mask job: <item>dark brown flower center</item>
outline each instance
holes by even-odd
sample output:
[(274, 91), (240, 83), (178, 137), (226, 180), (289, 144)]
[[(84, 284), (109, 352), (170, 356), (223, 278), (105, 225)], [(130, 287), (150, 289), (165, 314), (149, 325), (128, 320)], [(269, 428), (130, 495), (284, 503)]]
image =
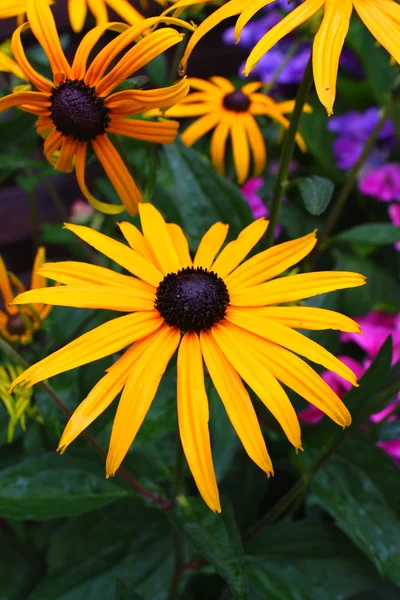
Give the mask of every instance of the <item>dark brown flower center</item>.
[(56, 129), (66, 136), (70, 136), (82, 142), (91, 141), (99, 135), (105, 133), (110, 121), (108, 114), (109, 110), (104, 104), (104, 99), (97, 96), (95, 92), (95, 88), (87, 86), (82, 80), (67, 80), (54, 89), (51, 96), (51, 117), (55, 125)]
[(223, 104), (226, 109), (236, 112), (245, 112), (249, 109), (251, 102), (250, 98), (241, 91), (237, 90), (224, 96), (223, 100)]
[(9, 316), (6, 326), (7, 332), (11, 335), (16, 335), (21, 336), (26, 332), (26, 328), (25, 324), (22, 319), (20, 314), (15, 314)]
[(168, 325), (179, 328), (182, 332), (193, 331), (198, 333), (202, 330), (210, 328), (224, 318), (230, 301), (228, 290), (223, 280), (215, 273), (199, 267), (197, 268), (192, 267), (181, 270), (176, 273), (170, 273), (162, 280), (157, 289), (155, 307)]

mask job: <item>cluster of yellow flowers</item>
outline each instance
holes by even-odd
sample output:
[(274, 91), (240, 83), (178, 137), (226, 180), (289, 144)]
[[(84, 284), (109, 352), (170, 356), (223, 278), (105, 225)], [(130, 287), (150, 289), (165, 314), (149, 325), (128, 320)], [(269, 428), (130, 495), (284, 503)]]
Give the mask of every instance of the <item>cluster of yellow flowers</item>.
[[(212, 129), (211, 158), (216, 170), (223, 174), (227, 139), (231, 137), (235, 167), (239, 184), (249, 176), (251, 153), (256, 174), (263, 170), (267, 159), (264, 140), (254, 117), (265, 114), (286, 129), (289, 123), (285, 115), (293, 110), (293, 101), (278, 103), (260, 92), (261, 82), (248, 83), (238, 90), (225, 78), (213, 76), (209, 81), (183, 77), (163, 89), (117, 89), (123, 81), (185, 37), (174, 28), (183, 28), (190, 37), (180, 66), (183, 73), (195, 45), (212, 28), (228, 17), (238, 15), (236, 37), (252, 16), (272, 0), (229, 0), (204, 19), (197, 29), (178, 17), (184, 8), (206, 0), (179, 0), (159, 17), (145, 18), (125, 0), (67, 0), (71, 26), (75, 33), (83, 29), (88, 9), (96, 19), (96, 26), (83, 35), (71, 63), (63, 53), (49, 0), (0, 0), (0, 19), (16, 15), (20, 21), (11, 39), (11, 54), (5, 47), (0, 55), (0, 68), (11, 72), (27, 82), (0, 100), (0, 112), (15, 106), (37, 116), (36, 129), (44, 139), (44, 155), (59, 171), (74, 171), (85, 198), (99, 211), (115, 215), (125, 210), (131, 215), (140, 214), (142, 232), (130, 222), (118, 223), (126, 243), (121, 243), (87, 227), (68, 224), (67, 229), (126, 270), (128, 275), (90, 264), (71, 261), (44, 264), (44, 250), (40, 250), (34, 266), (30, 292), (0, 263), (0, 286), (6, 309), (0, 316), (0, 334), (12, 343), (27, 343), (52, 305), (107, 309), (127, 313), (87, 333), (15, 376), (11, 389), (23, 384), (26, 389), (45, 379), (127, 348), (71, 416), (58, 446), (61, 453), (122, 392), (113, 427), (107, 461), (107, 476), (114, 474), (122, 462), (154, 398), (169, 361), (177, 350), (177, 397), (179, 426), (183, 449), (201, 495), (212, 510), (221, 511), (212, 459), (208, 423), (208, 402), (204, 382), (203, 361), (248, 455), (269, 475), (273, 469), (246, 384), (270, 410), (295, 448), (302, 448), (298, 418), (282, 385), (288, 386), (344, 427), (352, 420), (343, 402), (301, 357), (330, 369), (356, 386), (356, 377), (346, 365), (296, 329), (332, 329), (359, 333), (358, 323), (334, 311), (289, 304), (314, 295), (365, 284), (363, 275), (333, 271), (280, 276), (306, 256), (316, 244), (315, 232), (246, 258), (268, 228), (268, 220), (256, 220), (222, 250), (229, 228), (218, 222), (206, 232), (193, 258), (181, 227), (166, 222), (152, 205), (143, 203), (141, 192), (108, 135), (117, 134), (154, 143), (170, 144), (176, 137), (180, 123), (169, 118), (201, 117), (187, 128), (181, 139), (189, 146)], [(400, 60), (400, 6), (393, 0), (305, 0), (262, 38), (251, 53), (245, 67), (246, 75), (276, 42), (324, 6), (324, 15), (314, 43), (313, 62), (316, 91), (330, 115), (334, 101), (338, 63), (353, 6), (368, 28), (396, 60)], [(85, 163), (89, 143), (120, 198), (121, 205), (103, 203), (92, 195), (85, 182)], [(46, 55), (54, 79), (39, 74), (27, 60), (20, 36), (30, 28)], [(107, 30), (116, 33), (90, 61), (91, 53)], [(114, 10), (124, 22), (109, 22), (107, 8)], [(21, 418), (21, 409), (13, 410), (13, 426)], [(45, 288), (45, 277), (58, 284)], [(304, 141), (298, 134), (296, 143), (304, 150)], [(13, 288), (20, 294), (13, 302)], [(28, 407), (31, 397), (22, 400)]]

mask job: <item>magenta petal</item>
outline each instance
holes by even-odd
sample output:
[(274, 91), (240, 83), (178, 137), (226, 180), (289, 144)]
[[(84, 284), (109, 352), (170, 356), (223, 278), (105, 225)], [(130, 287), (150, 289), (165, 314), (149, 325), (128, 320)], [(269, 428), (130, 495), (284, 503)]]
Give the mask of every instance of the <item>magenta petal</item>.
[(381, 448), (383, 450), (393, 458), (400, 460), (400, 439), (396, 439), (392, 440), (388, 440), (382, 441), (377, 442), (377, 446)]

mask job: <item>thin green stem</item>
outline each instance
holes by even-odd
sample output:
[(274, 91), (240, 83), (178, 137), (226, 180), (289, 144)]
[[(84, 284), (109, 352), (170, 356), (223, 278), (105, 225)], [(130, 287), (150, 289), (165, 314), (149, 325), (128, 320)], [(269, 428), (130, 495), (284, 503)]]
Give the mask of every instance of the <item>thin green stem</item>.
[[(184, 539), (181, 531), (175, 523), (171, 521), (173, 543), (174, 547), (175, 562), (168, 594), (168, 600), (174, 600), (178, 598), (180, 585), (185, 568), (184, 555)], [(171, 502), (174, 507), (177, 498), (182, 492), (184, 480), (184, 468), (185, 464), (184, 455), (179, 435), (177, 434), (175, 461), (175, 468), (174, 479), (171, 486)]]
[[(156, 495), (145, 488), (131, 476), (129, 472), (124, 467), (120, 467), (116, 474), (128, 484), (135, 491), (163, 509), (169, 511), (172, 507), (172, 503)], [(30, 366), (21, 355), (10, 344), (0, 337), (0, 351), (2, 351), (17, 364), (26, 369)], [(64, 403), (53, 388), (47, 382), (39, 382), (38, 384), (48, 395), (62, 412), (69, 418), (72, 413)], [(97, 454), (104, 459), (107, 454), (99, 444), (94, 436), (93, 436), (85, 429), (81, 435), (86, 438)]]
[(269, 218), (270, 222), (266, 235), (266, 243), (267, 247), (271, 246), (273, 242), (275, 229), (278, 222), (282, 200), (286, 187), (290, 163), (293, 155), (295, 139), (303, 109), (309, 94), (313, 80), (312, 71), (312, 62), (310, 58), (297, 92), (295, 103), (289, 127), (285, 135), (281, 153), (279, 168), (270, 207), (270, 214)]
[(299, 48), (300, 44), (300, 40), (296, 40), (289, 48), (282, 61), (274, 72), (271, 79), (267, 84), (263, 86), (262, 90), (264, 94), (268, 94), (270, 90), (272, 90), (275, 85), (278, 81), (279, 77), (286, 67)]

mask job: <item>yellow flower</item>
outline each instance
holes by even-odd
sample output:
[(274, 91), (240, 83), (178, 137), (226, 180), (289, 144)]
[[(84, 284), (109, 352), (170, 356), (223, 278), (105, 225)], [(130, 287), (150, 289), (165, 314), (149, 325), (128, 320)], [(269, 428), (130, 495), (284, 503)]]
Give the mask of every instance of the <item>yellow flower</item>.
[[(305, 0), (295, 8), (261, 38), (251, 52), (245, 64), (244, 74), (248, 75), (258, 62), (279, 40), (309, 19), (324, 6), (324, 13), (322, 22), (315, 37), (313, 47), (313, 65), (315, 86), (320, 100), (330, 116), (332, 114), (336, 91), (336, 83), (340, 54), (349, 28), (350, 18), (354, 7), (358, 15), (375, 38), (394, 58), (399, 64), (400, 60), (400, 6), (395, 0)], [(237, 42), (243, 28), (256, 13), (274, 0), (248, 1), (250, 0), (230, 0), (215, 11), (200, 24), (190, 39), (181, 63), (182, 72), (186, 70), (187, 62), (194, 48), (201, 38), (222, 21), (232, 16), (239, 15), (235, 28)], [(164, 12), (166, 13), (193, 4), (198, 4), (200, 0), (181, 0)]]
[[(289, 122), (283, 114), (293, 111), (294, 101), (289, 101), (278, 103), (268, 96), (261, 93), (255, 93), (263, 86), (262, 82), (253, 82), (243, 86), (240, 90), (236, 90), (229, 80), (219, 76), (214, 76), (208, 81), (195, 78), (188, 78), (189, 85), (198, 91), (187, 96), (183, 101), (164, 112), (165, 116), (172, 117), (186, 117), (201, 116), (198, 120), (189, 126), (181, 136), (185, 144), (189, 146), (193, 145), (199, 138), (215, 127), (211, 142), (211, 159), (216, 170), (220, 173), (224, 174), (224, 168), (227, 138), (230, 134), (232, 144), (233, 156), (238, 182), (243, 183), (248, 177), (250, 165), (250, 153), (254, 157), (254, 174), (259, 175), (264, 169), (266, 162), (266, 149), (264, 140), (254, 116), (263, 115), (271, 118), (285, 128), (289, 127)], [(296, 139), (302, 151), (307, 150), (303, 139), (298, 133)]]
[[(0, 335), (11, 342), (18, 342), (22, 344), (28, 344), (32, 339), (33, 332), (40, 328), (41, 324), (51, 310), (51, 306), (47, 306), (42, 303), (34, 303), (31, 305), (22, 307), (10, 306), (15, 294), (14, 289), (19, 293), (23, 293), (26, 289), (23, 283), (12, 273), (8, 273), (4, 262), (0, 255), (0, 292), (4, 306), (4, 311), (0, 311)], [(31, 285), (32, 290), (43, 288), (47, 282), (45, 278), (38, 273), (45, 261), (45, 249), (41, 246), (37, 252), (32, 270)]]
[[(129, 90), (110, 93), (126, 78), (163, 52), (181, 41), (183, 35), (169, 27), (154, 31), (131, 47), (111, 69), (105, 72), (122, 51), (153, 25), (159, 22), (158, 18), (149, 19), (136, 26), (113, 23), (95, 27), (83, 37), (71, 66), (67, 60), (61, 47), (52, 13), (45, 0), (28, 0), (27, 8), (28, 22), (17, 28), (12, 37), (12, 50), (18, 64), (38, 91), (15, 92), (0, 99), (0, 111), (17, 106), (38, 116), (36, 124), (38, 133), (47, 137), (44, 143), (44, 154), (50, 163), (55, 152), (61, 150), (54, 167), (59, 171), (70, 172), (75, 166), (78, 183), (83, 194), (94, 207), (101, 211), (116, 214), (125, 209), (136, 215), (138, 202), (142, 200), (140, 191), (107, 134), (112, 133), (156, 143), (170, 143), (175, 139), (179, 124), (173, 121), (154, 122), (125, 118), (153, 108), (169, 106), (183, 99), (189, 88), (185, 78), (170, 87), (153, 90)], [(89, 142), (125, 206), (113, 205), (97, 201), (89, 191), (85, 182), (85, 168), (87, 149)], [(35, 71), (26, 58), (21, 41), (21, 35), (29, 26), (46, 54), (53, 73), (54, 83)], [(90, 52), (107, 28), (122, 32), (98, 53), (87, 68), (87, 62)]]
[(329, 328), (360, 333), (358, 324), (339, 313), (318, 308), (282, 306), (277, 305), (340, 289), (364, 285), (365, 277), (356, 273), (340, 272), (315, 272), (275, 278), (307, 255), (316, 243), (315, 232), (264, 251), (242, 262), (265, 232), (268, 224), (263, 218), (253, 222), (220, 252), (228, 231), (228, 225), (216, 223), (205, 234), (192, 261), (184, 233), (178, 225), (166, 223), (152, 204), (139, 204), (142, 232), (128, 222), (118, 224), (130, 247), (84, 226), (67, 224), (66, 228), (126, 270), (129, 276), (98, 266), (76, 262), (47, 263), (40, 273), (65, 285), (23, 293), (14, 300), (17, 305), (42, 301), (56, 305), (107, 309), (127, 313), (92, 330), (29, 368), (13, 382), (12, 387), (21, 384), (29, 387), (45, 379), (128, 348), (78, 407), (68, 423), (58, 446), (61, 452), (122, 393), (114, 420), (106, 466), (107, 477), (114, 475), (130, 447), (149, 409), (169, 361), (177, 349), (177, 406), (180, 435), (185, 456), (202, 497), (213, 511), (221, 511), (210, 446), (208, 401), (204, 384), (203, 361), (236, 431), (249, 455), (260, 468), (270, 475), (272, 466), (255, 412), (242, 378), (278, 420), (289, 440), (297, 449), (301, 448), (300, 428), (296, 413), (281, 383), (293, 389), (343, 427), (350, 425), (351, 417), (345, 405), (323, 380), (299, 355), (339, 374), (355, 386), (357, 381), (352, 371), (334, 356), (294, 328), (317, 330)]
[(23, 370), (21, 366), (5, 365), (0, 365), (0, 397), (6, 409), (9, 416), (9, 421), (7, 431), (7, 440), (9, 444), (13, 441), (16, 425), (19, 423), (24, 432), (26, 429), (26, 416), (35, 419), (38, 423), (43, 423), (43, 419), (38, 414), (37, 406), (31, 403), (32, 395), (32, 390), (22, 388), (18, 385), (11, 396), (7, 391), (13, 379), (22, 374)]
[(4, 19), (14, 17), (23, 17), (26, 12), (27, 0), (0, 0), (0, 19)]
[(103, 26), (108, 23), (108, 7), (121, 17), (123, 21), (131, 25), (139, 24), (144, 18), (131, 4), (128, 0), (68, 0), (68, 12), (71, 25), (74, 32), (79, 33), (83, 28), (86, 18), (87, 10), (91, 11), (96, 21), (96, 25)]

